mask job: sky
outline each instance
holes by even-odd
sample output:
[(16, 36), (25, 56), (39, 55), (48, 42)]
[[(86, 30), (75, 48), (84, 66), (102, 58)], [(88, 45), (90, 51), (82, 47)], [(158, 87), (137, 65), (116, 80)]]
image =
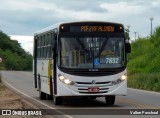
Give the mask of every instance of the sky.
[(160, 0), (0, 0), (0, 30), (9, 35), (13, 39), (18, 40), (21, 45), (24, 49), (32, 54), (33, 42), (33, 36), (35, 32), (51, 25), (59, 22), (80, 21), (88, 20), (99, 21), (116, 22), (124, 24), (125, 27), (130, 26), (130, 35), (131, 39), (135, 39), (135, 32), (139, 32), (137, 33), (141, 37), (145, 37), (150, 35), (151, 29), (151, 23), (150, 18), (152, 17), (155, 19), (152, 21), (153, 25), (153, 29), (160, 25)]

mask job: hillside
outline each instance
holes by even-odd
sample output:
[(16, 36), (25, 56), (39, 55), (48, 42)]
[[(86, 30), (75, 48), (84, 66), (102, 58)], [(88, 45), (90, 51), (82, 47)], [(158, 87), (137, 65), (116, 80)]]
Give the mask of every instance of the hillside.
[(132, 44), (132, 51), (130, 55), (129, 54), (128, 72), (129, 77), (128, 82), (129, 87), (131, 87), (143, 89), (156, 91), (160, 91), (160, 27), (158, 27), (154, 33), (152, 37), (148, 38), (141, 38), (136, 41), (133, 43)]
[(25, 70), (29, 71), (27, 70), (32, 70), (32, 55), (27, 52), (23, 49), (22, 48), (18, 42), (19, 41), (13, 40), (11, 40), (9, 36), (2, 32), (0, 32), (0, 56), (3, 60), (2, 64), (1, 62), (0, 65), (0, 70)]

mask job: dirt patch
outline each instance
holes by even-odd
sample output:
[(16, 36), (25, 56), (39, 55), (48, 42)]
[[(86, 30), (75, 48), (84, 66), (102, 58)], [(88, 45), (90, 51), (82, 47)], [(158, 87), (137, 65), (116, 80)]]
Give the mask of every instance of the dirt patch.
[[(16, 94), (11, 91), (7, 88), (1, 83), (0, 84), (0, 109), (38, 109), (38, 107), (37, 107), (31, 103), (28, 102), (20, 97)], [(47, 118), (51, 116), (49, 116), (0, 116), (0, 118)]]
[(7, 89), (6, 89), (4, 85), (0, 84), (0, 109), (22, 109), (22, 102), (20, 98)]

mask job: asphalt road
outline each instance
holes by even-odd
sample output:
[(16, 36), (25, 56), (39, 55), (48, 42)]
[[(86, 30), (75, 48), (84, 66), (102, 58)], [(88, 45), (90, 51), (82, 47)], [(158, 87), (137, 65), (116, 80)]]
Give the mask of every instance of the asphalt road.
[[(54, 105), (52, 101), (53, 100), (39, 100), (38, 95), (38, 91), (35, 90), (33, 86), (33, 77), (32, 72), (9, 71), (2, 71), (1, 74), (3, 83), (5, 84), (16, 91), (21, 95), (32, 102), (34, 102), (38, 104), (43, 108), (50, 109), (87, 109), (85, 108), (92, 109), (90, 108), (99, 109), (136, 109), (160, 109), (160, 93), (152, 92), (128, 88), (128, 92), (127, 96), (117, 96), (116, 99), (115, 105), (111, 106), (106, 106), (105, 103), (104, 98), (98, 98), (95, 100), (74, 99), (66, 99), (63, 101), (63, 105), (57, 106)], [(71, 118), (77, 116), (75, 117), (80, 117), (76, 115), (66, 115), (63, 111), (62, 114), (66, 117)], [(92, 117), (93, 118), (98, 117), (94, 115), (87, 115), (88, 118)], [(106, 117), (106, 115), (104, 114), (100, 116), (102, 117)], [(127, 117), (126, 115), (122, 117), (124, 118)], [(95, 110), (92, 111), (95, 112)], [(113, 115), (110, 116), (113, 117)], [(118, 117), (120, 116), (115, 116)]]

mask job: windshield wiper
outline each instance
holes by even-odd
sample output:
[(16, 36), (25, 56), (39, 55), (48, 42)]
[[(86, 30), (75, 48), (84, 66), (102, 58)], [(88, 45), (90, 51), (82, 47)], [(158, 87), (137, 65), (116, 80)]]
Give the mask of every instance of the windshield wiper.
[(99, 57), (104, 49), (109, 39), (109, 35), (103, 43), (100, 49), (99, 50), (99, 51), (96, 57)]
[(83, 43), (78, 39), (80, 38), (76, 38), (77, 41), (81, 46), (84, 51), (86, 51), (86, 53), (90, 53), (89, 52), (85, 47)]

